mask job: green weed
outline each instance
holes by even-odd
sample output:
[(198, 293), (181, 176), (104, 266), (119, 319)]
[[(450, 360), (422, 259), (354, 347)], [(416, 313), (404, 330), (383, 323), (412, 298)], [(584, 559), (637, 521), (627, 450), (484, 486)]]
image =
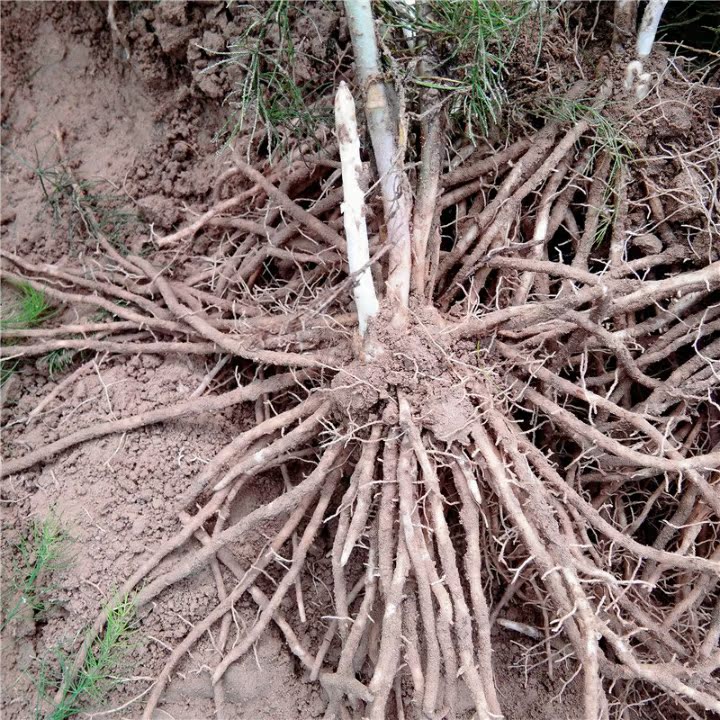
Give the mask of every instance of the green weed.
[[(274, 0), (264, 14), (253, 4), (245, 6), (247, 12), (256, 16), (242, 33), (228, 45), (227, 50), (211, 52), (220, 59), (208, 66), (206, 73), (222, 65), (237, 65), (242, 69), (243, 79), (224, 101), (231, 109), (230, 116), (215, 139), (228, 145), (241, 133), (249, 130), (253, 139), (261, 126), (267, 143), (267, 152), (270, 157), (282, 146), (289, 135), (312, 137), (319, 122), (331, 120), (333, 108), (318, 106), (318, 100), (330, 87), (329, 83), (310, 83), (300, 84), (296, 81), (293, 68), (297, 56), (291, 33), (290, 7), (295, 12), (303, 12), (301, 5), (289, 0)], [(321, 59), (313, 58), (314, 62), (321, 63)]]
[[(132, 597), (125, 596), (111, 604), (108, 610), (105, 629), (90, 646), (79, 670), (67, 685), (63, 700), (46, 712), (50, 699), (71, 673), (70, 655), (58, 645), (51, 652), (51, 657), (42, 659), (34, 679), (37, 690), (35, 718), (47, 720), (65, 720), (74, 716), (100, 699), (118, 681), (114, 674), (126, 654), (135, 630), (135, 607)], [(20, 613), (29, 608), (35, 620), (42, 619), (53, 604), (54, 575), (67, 567), (66, 549), (71, 537), (56, 516), (51, 514), (43, 520), (35, 522), (27, 535), (16, 545), (17, 557), (11, 582), (14, 604), (5, 616), (1, 629), (5, 629)]]
[(127, 254), (124, 238), (131, 225), (138, 222), (137, 216), (124, 208), (125, 201), (120, 197), (111, 193), (103, 193), (98, 190), (99, 184), (95, 182), (84, 181), (76, 182), (66, 176), (61, 174), (56, 177), (52, 185), (48, 186), (48, 173), (39, 176), (45, 198), (57, 223), (63, 218), (69, 243), (78, 242), (85, 238), (96, 239), (103, 235), (121, 254)]
[(14, 373), (17, 369), (19, 365), (19, 361), (15, 361), (4, 359), (0, 359), (0, 388), (4, 385)]
[(44, 615), (52, 604), (52, 596), (54, 589), (52, 582), (55, 574), (66, 566), (65, 551), (70, 538), (60, 521), (51, 513), (45, 520), (34, 522), (28, 535), (21, 540), (16, 546), (18, 557), (14, 568), (11, 583), (12, 592), (15, 602), (6, 615), (2, 625), (2, 631), (24, 608), (29, 608), (35, 619)]
[(70, 349), (63, 348), (49, 352), (43, 359), (43, 363), (46, 365), (50, 378), (54, 378), (69, 368), (72, 364), (77, 352)]
[(542, 114), (549, 118), (563, 122), (576, 123), (583, 119), (589, 122), (593, 133), (593, 138), (588, 166), (584, 171), (589, 175), (592, 167), (597, 165), (600, 154), (606, 154), (611, 162), (602, 201), (602, 206), (593, 243), (596, 246), (600, 245), (614, 223), (617, 208), (614, 200), (615, 190), (621, 172), (638, 158), (638, 148), (615, 122), (609, 118), (600, 110), (585, 100), (569, 100), (565, 98), (551, 98), (543, 104)]
[(41, 663), (37, 681), (38, 699), (36, 713), (37, 718), (43, 717), (47, 720), (68, 720), (99, 701), (119, 681), (114, 674), (128, 653), (135, 630), (135, 606), (131, 597), (125, 596), (110, 606), (104, 632), (97, 637), (86, 653), (81, 667), (67, 688), (62, 701), (45, 714), (41, 711), (47, 700), (72, 670), (67, 653), (55, 648), (53, 662)]
[[(13, 328), (22, 329), (35, 327), (51, 317), (55, 312), (43, 293), (37, 290), (28, 283), (11, 283), (19, 295), (16, 299), (8, 302), (9, 309), (0, 320), (0, 332)], [(20, 361), (2, 358), (0, 362), (0, 386), (1, 388), (14, 373), (20, 365)]]
[(13, 284), (19, 295), (18, 299), (11, 305), (9, 313), (4, 317), (0, 319), (0, 330), (11, 328), (31, 328), (37, 326), (50, 317), (53, 313), (52, 307), (42, 292), (37, 290), (28, 283)]
[(591, 158), (593, 162), (600, 152), (606, 152), (611, 158), (611, 168), (610, 179), (615, 179), (621, 168), (631, 162), (637, 157), (638, 151), (637, 147), (617, 124), (587, 100), (581, 99), (574, 100), (553, 97), (544, 100), (542, 108), (538, 109), (539, 114), (549, 119), (565, 122), (576, 123), (582, 120), (588, 121), (593, 132), (593, 142), (591, 152)]
[(81, 242), (88, 237), (96, 238), (102, 234), (120, 253), (127, 254), (127, 249), (124, 244), (124, 238), (131, 226), (139, 221), (137, 215), (125, 209), (126, 200), (118, 194), (100, 192), (100, 183), (88, 181), (76, 181), (63, 163), (49, 161), (48, 157), (55, 146), (51, 145), (45, 153), (41, 155), (35, 146), (34, 159), (30, 161), (3, 147), (3, 153), (20, 165), (32, 171), (35, 175), (42, 191), (43, 199), (51, 214), (54, 225), (58, 228), (64, 225), (67, 239), (69, 243)]
[(69, 204), (76, 223), (73, 231), (82, 230), (91, 238), (105, 237), (121, 254), (125, 255), (129, 252), (124, 242), (125, 237), (132, 225), (139, 222), (137, 215), (124, 207), (125, 201), (120, 197), (112, 193), (103, 193), (98, 191), (98, 183), (82, 182), (73, 186), (74, 190), (69, 196)]
[(487, 134), (490, 124), (498, 121), (506, 98), (505, 82), (508, 62), (514, 50), (522, 26), (533, 17), (540, 17), (530, 0), (430, 0), (423, 15), (416, 13), (414, 8), (402, 2), (385, 2), (385, 21), (405, 30), (411, 30), (416, 38), (415, 47), (422, 53), (429, 47), (437, 60), (433, 75), (415, 78), (414, 83), (419, 86), (432, 88), (452, 94), (450, 113), (464, 125), (471, 141), (479, 134)]

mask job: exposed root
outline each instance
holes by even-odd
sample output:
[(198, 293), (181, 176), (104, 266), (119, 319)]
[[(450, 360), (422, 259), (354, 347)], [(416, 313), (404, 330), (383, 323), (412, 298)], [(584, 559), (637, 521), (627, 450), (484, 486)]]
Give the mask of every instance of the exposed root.
[[(373, 263), (375, 278), (394, 278), (362, 344), (354, 331), (335, 188), (308, 208), (293, 193), (329, 168), (321, 162), (283, 185), (240, 161), (232, 172), (252, 185), (231, 200), (222, 200), (183, 230), (159, 241), (163, 247), (229, 227), (271, 244), (243, 243), (244, 252), (219, 258), (220, 280), (211, 272), (184, 277), (180, 269), (134, 256), (107, 260), (102, 274), (92, 277), (2, 254), (8, 280), (27, 280), (57, 302), (110, 310), (115, 320), (13, 334), (18, 344), (1, 348), (5, 356), (32, 356), (56, 347), (129, 352), (227, 354), (252, 381), (237, 389), (87, 428), (3, 463), (2, 475), (22, 472), (88, 440), (257, 401), (257, 423), (222, 448), (177, 501), (182, 528), (158, 548), (122, 587), (142, 607), (203, 567), (212, 567), (218, 604), (172, 652), (147, 701), (144, 717), (151, 718), (174, 669), (205, 631), (220, 623), (214, 679), (219, 716), (223, 711), (222, 676), (274, 622), (301, 666), (326, 689), (329, 717), (383, 718), (399, 711), (427, 719), (455, 715), (460, 684), (466, 686), (479, 719), (503, 717), (493, 653), (493, 625), (519, 629), (545, 652), (552, 673), (555, 653), (565, 658), (568, 677), (581, 672), (586, 719), (609, 718), (612, 699), (638, 683), (652, 684), (697, 714), (720, 712), (717, 579), (720, 572), (720, 518), (718, 418), (720, 259), (649, 242), (630, 251), (626, 243), (628, 214), (652, 218), (660, 199), (639, 197), (624, 170), (612, 185), (618, 224), (597, 239), (611, 168), (606, 152), (597, 157), (589, 178), (584, 176), (591, 123), (582, 119), (565, 128), (557, 122), (489, 157), (472, 160), (435, 178), (442, 164), (432, 152), (419, 181), (412, 263), (413, 296), (399, 314), (397, 303), (411, 283), (404, 249), (391, 246), (388, 267)], [(294, 630), (293, 601), (303, 623), (306, 617), (300, 580), (308, 567), (306, 558), (325, 521), (333, 523), (327, 568), (335, 596), (331, 622), (317, 648), (305, 647)], [(228, 526), (229, 508), (252, 476), (278, 477), (284, 491)], [(408, 215), (406, 189), (393, 156), (380, 198), (395, 223)], [(452, 248), (446, 253), (435, 240), (438, 198), (444, 208), (469, 201)], [(246, 592), (261, 609), (256, 621), (228, 651), (229, 612)], [(257, 527), (273, 527), (272, 539), (255, 562), (245, 568), (229, 547)], [(267, 199), (266, 220), (231, 217), (241, 198)], [(367, 219), (373, 259), (382, 258), (384, 226), (372, 212)], [(524, 625), (502, 616), (516, 598), (532, 609)], [(82, 646), (78, 662), (107, 619), (103, 611)], [(221, 564), (236, 578), (233, 589), (224, 584)], [(488, 203), (480, 189), (480, 180), (496, 189)], [(583, 188), (585, 203), (566, 189), (573, 183)], [(220, 362), (202, 387), (227, 370)], [(430, 121), (425, 134), (435, 138), (439, 128)], [(264, 572), (276, 582), (268, 592)]]

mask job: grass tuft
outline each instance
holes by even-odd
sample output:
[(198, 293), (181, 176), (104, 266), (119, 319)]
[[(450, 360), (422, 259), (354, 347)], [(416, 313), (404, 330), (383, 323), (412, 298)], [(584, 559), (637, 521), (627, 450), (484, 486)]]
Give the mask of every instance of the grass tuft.
[(52, 315), (52, 307), (42, 292), (37, 290), (27, 283), (19, 283), (14, 286), (19, 293), (19, 299), (11, 305), (10, 311), (5, 317), (0, 319), (0, 330), (10, 328), (31, 328), (40, 324)]
[[(104, 632), (96, 638), (86, 653), (81, 668), (69, 685), (61, 703), (47, 710), (51, 698), (70, 672), (70, 655), (57, 645), (51, 652), (51, 658), (42, 660), (34, 680), (37, 690), (35, 718), (49, 720), (67, 720), (99, 700), (118, 680), (114, 674), (128, 651), (135, 628), (135, 606), (131, 597), (125, 596), (108, 607), (108, 618)], [(52, 513), (42, 520), (34, 522), (28, 534), (16, 544), (17, 556), (11, 582), (13, 606), (5, 615), (2, 625), (2, 632), (22, 612), (31, 612), (34, 621), (42, 620), (54, 602), (53, 595), (55, 591), (54, 576), (67, 567), (67, 544), (73, 540), (57, 517)]]
[(499, 121), (501, 111), (507, 98), (505, 86), (507, 64), (517, 44), (522, 26), (535, 16), (541, 18), (534, 3), (529, 0), (431, 0), (425, 4), (425, 11), (422, 15), (416, 12), (415, 7), (404, 2), (393, 0), (385, 3), (385, 20), (391, 25), (413, 33), (416, 38), (415, 47), (420, 53), (430, 48), (437, 60), (433, 74), (414, 79), (416, 85), (451, 93), (450, 114), (463, 125), (469, 138), (474, 142), (479, 134), (487, 135), (490, 125)]
[(34, 619), (41, 619), (52, 604), (52, 595), (54, 590), (53, 576), (66, 566), (65, 549), (71, 538), (55, 515), (51, 514), (43, 520), (34, 522), (27, 536), (21, 539), (16, 547), (18, 557), (14, 565), (11, 583), (12, 592), (15, 602), (4, 618), (1, 629), (4, 630), (15, 617), (26, 608), (30, 609)]
[(64, 224), (68, 242), (79, 242), (102, 235), (122, 254), (128, 253), (124, 240), (131, 226), (139, 221), (137, 215), (125, 208), (127, 201), (119, 194), (100, 192), (98, 182), (76, 181), (62, 162), (54, 163), (48, 162), (47, 157), (54, 148), (54, 144), (41, 156), (36, 146), (33, 160), (29, 160), (18, 155), (6, 147), (2, 147), (3, 154), (34, 173), (40, 186), (44, 202), (50, 211), (56, 229)]
[[(4, 330), (12, 328), (33, 328), (51, 317), (55, 312), (43, 293), (37, 290), (27, 283), (12, 283), (19, 295), (17, 299), (9, 303), (10, 308), (5, 317), (0, 318), (0, 333)], [(20, 361), (4, 358), (0, 360), (0, 388), (4, 385), (15, 372), (20, 365)]]
[(638, 148), (628, 136), (610, 119), (600, 110), (582, 99), (572, 100), (565, 98), (551, 98), (544, 104), (543, 113), (549, 118), (563, 122), (578, 123), (582, 118), (588, 121), (594, 133), (590, 157), (585, 173), (589, 174), (592, 166), (596, 164), (601, 154), (607, 154), (610, 159), (610, 167), (603, 195), (601, 210), (593, 244), (598, 247), (606, 237), (614, 224), (617, 208), (614, 200), (615, 190), (621, 172), (638, 157)]
[[(255, 15), (241, 34), (230, 43), (226, 51), (206, 51), (220, 58), (207, 68), (206, 73), (221, 65), (237, 65), (241, 71), (242, 79), (224, 101), (231, 109), (230, 116), (215, 139), (227, 146), (243, 132), (249, 132), (252, 140), (260, 131), (267, 141), (267, 152), (270, 157), (283, 146), (290, 135), (312, 139), (319, 123), (332, 119), (332, 107), (318, 107), (318, 100), (330, 87), (329, 83), (310, 83), (300, 84), (296, 81), (293, 69), (296, 58), (296, 50), (291, 34), (290, 9), (299, 13), (304, 12), (301, 4), (284, 0), (273, 0), (265, 13), (254, 5), (246, 6), (248, 13)], [(314, 62), (323, 63), (319, 58), (313, 58)]]
[[(46, 720), (66, 720), (78, 714), (100, 700), (113, 686), (121, 682), (115, 675), (118, 667), (125, 658), (131, 647), (132, 639), (135, 632), (135, 606), (131, 597), (125, 596), (112, 605), (108, 611), (108, 617), (104, 632), (98, 636), (85, 655), (82, 666), (71, 683), (62, 701), (58, 704), (45, 716)], [(43, 699), (49, 697), (52, 691), (59, 685), (70, 670), (67, 655), (56, 648), (55, 655), (55, 663), (60, 672), (54, 674), (49, 663), (42, 664), (38, 684), (38, 710)]]
[(44, 363), (47, 366), (48, 374), (52, 380), (71, 366), (77, 353), (75, 350), (63, 348), (49, 352), (43, 359)]
[(591, 147), (591, 155), (593, 159), (601, 152), (607, 152), (611, 159), (611, 170), (610, 179), (615, 179), (618, 171), (636, 158), (638, 153), (637, 147), (618, 125), (605, 115), (601, 110), (582, 99), (572, 100), (561, 97), (554, 97), (544, 100), (540, 113), (544, 117), (562, 122), (576, 123), (583, 119), (588, 121), (594, 133), (593, 143)]
[(5, 359), (0, 359), (0, 388), (5, 385), (5, 384), (15, 372), (19, 366), (19, 361), (9, 361)]

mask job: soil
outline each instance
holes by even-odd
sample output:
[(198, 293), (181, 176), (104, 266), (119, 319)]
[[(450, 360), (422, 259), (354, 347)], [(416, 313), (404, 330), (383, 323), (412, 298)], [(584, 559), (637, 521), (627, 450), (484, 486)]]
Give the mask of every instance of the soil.
[[(213, 187), (229, 160), (216, 139), (226, 125), (227, 110), (222, 101), (240, 79), (238, 69), (211, 66), (212, 52), (221, 50), (242, 28), (242, 14), (225, 3), (130, 3), (122, 9), (123, 38), (114, 37), (107, 22), (105, 3), (2, 3), (2, 246), (34, 262), (85, 262), (77, 228), (55, 214), (46, 197), (59, 157), (61, 136), (68, 165), (96, 194), (118, 197), (135, 219), (129, 228), (120, 228), (120, 240), (136, 253), (144, 249), (152, 232), (172, 229), (211, 204)], [(34, 717), (40, 669), (59, 649), (76, 650), (83, 631), (117, 588), (160, 543), (180, 527), (172, 504), (208, 460), (256, 418), (234, 409), (88, 442), (42, 466), (2, 481), (0, 503), (4, 595), (12, 595), (14, 546), (36, 520), (54, 513), (72, 535), (64, 552), (65, 568), (55, 580), (50, 611), (40, 620), (23, 614), (2, 634), (2, 717), (11, 720)], [(13, 423), (27, 416), (74, 368), (51, 378), (43, 362), (24, 363), (3, 387), (3, 456), (12, 458), (93, 423), (134, 414), (188, 399), (216, 361), (177, 355), (103, 358), (90, 365), (29, 425)], [(121, 667), (122, 680), (93, 707), (97, 713), (128, 705), (111, 717), (139, 718), (142, 703), (128, 704), (146, 690), (174, 647), (217, 604), (217, 591), (209, 568), (163, 593), (162, 599), (143, 612)], [(224, 678), (230, 717), (262, 720), (323, 717), (326, 699), (320, 686), (309, 681), (274, 627)], [(535, 640), (499, 627), (494, 638), (499, 697), (509, 720), (575, 719), (582, 714), (582, 687), (570, 668), (556, 667), (554, 680), (548, 679), (543, 655), (527, 654)], [(394, 382), (419, 395), (437, 437), (464, 442), (474, 411), (443, 366), (444, 348), (429, 340), (418, 345), (422, 329), (408, 338), (378, 337), (378, 346), (393, 357)], [(210, 669), (219, 662), (213, 638), (206, 636), (181, 663), (155, 717), (181, 720), (214, 716)], [(327, 556), (332, 544), (330, 522), (321, 543), (311, 551), (316, 577), (303, 580), (308, 623), (293, 619), (309, 646), (316, 647), (334, 607), (327, 586), (332, 583)], [(233, 510), (239, 517), (278, 492), (279, 484), (266, 474), (246, 488)], [(336, 12), (307, 19), (309, 52), (318, 58), (324, 52), (325, 38), (339, 26)], [(687, 103), (667, 106), (667, 123), (657, 128), (657, 142), (691, 124)], [(231, 644), (256, 617), (257, 607), (247, 600), (238, 603)], [(264, 547), (265, 537), (259, 532), (235, 553), (250, 560)], [(526, 617), (519, 605), (507, 616), (536, 627), (543, 621)], [(412, 358), (424, 358), (427, 375), (418, 379)], [(469, 697), (460, 700), (461, 716), (471, 718)], [(67, 312), (63, 319), (90, 314), (82, 307)], [(373, 384), (373, 364), (358, 368)], [(676, 174), (679, 190), (694, 179)], [(461, 349), (467, 362), (473, 362), (473, 346)], [(431, 317), (416, 320), (423, 328), (438, 321)], [(200, 263), (207, 261), (202, 245), (195, 248)], [(369, 402), (348, 393), (347, 404)]]

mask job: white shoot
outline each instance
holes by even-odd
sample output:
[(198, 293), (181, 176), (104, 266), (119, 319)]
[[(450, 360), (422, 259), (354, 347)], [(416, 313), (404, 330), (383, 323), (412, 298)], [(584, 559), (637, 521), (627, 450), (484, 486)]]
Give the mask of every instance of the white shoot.
[(345, 82), (341, 82), (335, 97), (335, 123), (341, 162), (344, 198), (341, 208), (343, 215), (347, 246), (349, 271), (354, 277), (353, 293), (357, 309), (360, 334), (364, 336), (369, 318), (377, 314), (378, 304), (369, 263), (369, 247), (365, 213), (364, 193), (360, 184), (362, 169), (355, 105), (353, 98)]
[(397, 123), (391, 116), (388, 99), (381, 68), (375, 34), (375, 27), (370, 0), (345, 0), (345, 5), (357, 72), (366, 95), (365, 113), (380, 181), (388, 239), (391, 244), (388, 261), (388, 278), (386, 284), (386, 294), (401, 308), (408, 306), (411, 270), (411, 250), (410, 221), (411, 213), (409, 184), (403, 168), (397, 142), (398, 132)]
[(648, 94), (650, 90), (650, 84), (652, 80), (652, 75), (649, 73), (641, 73), (638, 78), (638, 82), (637, 86), (635, 90), (636, 98), (639, 101), (643, 100)]
[(635, 84), (636, 79), (643, 71), (642, 63), (637, 60), (629, 62), (626, 68), (624, 87), (626, 91), (631, 91)]
[(639, 58), (644, 58), (650, 55), (659, 23), (664, 9), (668, 0), (649, 0), (644, 12), (638, 34), (636, 49)]
[(644, 72), (642, 64), (638, 59), (627, 64), (624, 86), (629, 93), (634, 87), (636, 98), (639, 102), (646, 97), (649, 92), (652, 79), (652, 74)]

